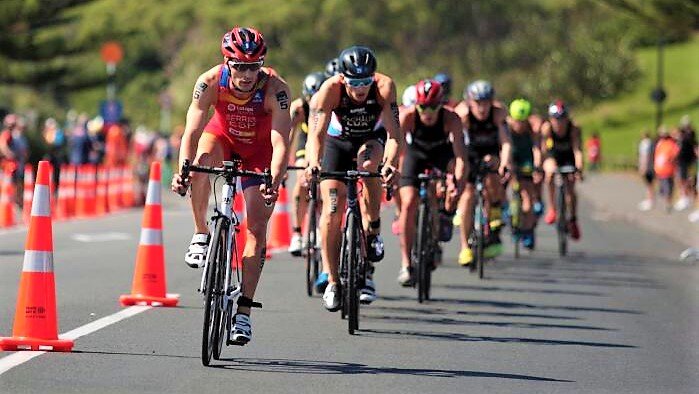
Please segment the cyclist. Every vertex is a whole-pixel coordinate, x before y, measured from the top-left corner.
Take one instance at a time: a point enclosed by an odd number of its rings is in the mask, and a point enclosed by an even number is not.
[[[409,110],[416,104],[417,96],[416,85],[410,85],[405,88],[402,95],[401,104],[399,107],[399,114],[401,114],[405,111]],[[394,193],[393,198],[393,203],[395,210],[394,216],[391,228],[394,235],[400,235],[401,228],[400,221],[400,216],[401,204],[400,193]],[[400,153],[399,163],[399,167],[402,166],[402,162],[404,157],[405,152],[403,149]]]
[[[462,190],[467,170],[466,155],[461,122],[457,114],[445,107],[443,98],[444,90],[441,84],[434,80],[421,80],[416,86],[417,97],[415,104],[400,112],[400,125],[407,144],[401,166],[400,192],[401,198],[400,234],[401,248],[401,267],[398,278],[399,283],[404,286],[412,286],[414,279],[410,263],[411,252],[416,231],[415,227],[419,199],[418,195],[419,181],[417,176],[426,170],[436,168],[442,172],[454,174],[455,182],[450,178],[445,203],[445,211],[435,217],[446,216],[441,225],[447,225],[449,232],[458,196],[458,190]],[[448,241],[452,234],[448,236],[438,237],[440,241]],[[434,231],[436,238],[440,232]]]
[[[339,62],[338,58],[334,58],[330,60],[326,63],[326,64],[324,72],[324,75],[326,79],[336,75],[339,74]]]
[[[311,98],[318,90],[326,78],[322,72],[315,72],[307,75],[304,79],[302,86],[302,97],[292,101],[290,108],[292,126],[289,141],[293,142],[296,137],[296,147],[294,157],[296,166],[306,166],[305,153],[305,147],[307,139],[308,130],[309,104]],[[292,193],[292,229],[293,233],[288,251],[295,256],[300,256],[303,248],[303,238],[301,232],[301,226],[305,217],[308,203],[306,198],[308,190],[305,179],[298,177]]]
[[[180,166],[188,158],[197,166],[220,166],[223,160],[236,156],[242,159],[243,169],[258,171],[270,168],[272,176],[271,188],[266,188],[261,180],[249,178],[241,179],[248,223],[247,240],[242,256],[243,274],[242,294],[237,312],[233,318],[233,342],[247,343],[252,336],[250,308],[264,262],[267,224],[273,209],[265,204],[276,200],[278,187],[285,173],[290,125],[289,104],[289,89],[286,83],[268,68],[262,67],[267,49],[263,35],[253,28],[235,27],[223,36],[221,46],[224,62],[201,74],[195,85],[192,101],[189,107],[179,156]],[[210,237],[206,219],[210,190],[209,177],[203,174],[192,174],[191,179],[191,199],[195,232],[185,258],[186,263],[191,267],[203,267]],[[185,192],[187,184],[180,174],[174,174],[172,182],[172,191]],[[210,107],[214,107],[213,117],[205,124]]]
[[[576,179],[582,180],[583,156],[581,145],[581,130],[569,117],[568,110],[564,102],[560,100],[556,100],[549,105],[548,110],[549,119],[541,125],[542,153],[544,158],[543,167],[545,174],[545,182],[548,188],[549,202],[549,208],[545,216],[545,223],[552,224],[556,221],[554,176],[558,166],[575,166],[577,171],[575,175],[565,179],[567,202],[571,214],[568,226],[568,232],[573,240],[579,240],[581,235],[577,219],[577,200],[574,187]]]
[[[460,117],[469,142],[468,148],[469,168],[468,182],[459,201],[459,209],[461,232],[461,250],[458,257],[459,265],[468,266],[473,260],[473,254],[468,244],[468,240],[472,227],[475,202],[475,186],[476,172],[482,162],[492,169],[497,169],[497,173],[489,173],[484,177],[485,195],[485,206],[489,213],[491,233],[484,250],[484,257],[492,258],[502,253],[502,246],[499,234],[502,223],[502,210],[501,206],[504,201],[504,189],[502,185],[502,178],[510,164],[511,142],[506,127],[506,121],[507,111],[503,108],[495,105],[494,98],[495,91],[489,82],[482,80],[477,80],[466,87],[464,94],[464,101],[458,104],[455,110]]]
[[[445,108],[452,110],[458,105],[458,101],[451,98],[451,88],[452,82],[451,78],[448,74],[444,73],[438,73],[432,78],[441,84],[444,91],[443,100]]]
[[[398,107],[396,103],[396,88],[391,78],[376,71],[376,59],[372,50],[363,46],[352,46],[342,51],[339,57],[340,74],[328,79],[311,101],[311,124],[306,151],[306,157],[308,161],[307,178],[311,178],[314,170],[321,167],[321,148],[323,152],[322,167],[324,171],[344,171],[354,169],[376,171],[382,162],[383,181],[391,185],[396,177],[396,169],[401,142],[398,123]],[[341,235],[342,210],[346,200],[346,186],[343,181],[335,179],[324,179],[320,185],[323,206],[320,218],[323,270],[329,273],[328,284],[323,294],[324,305],[330,312],[340,309],[340,299],[338,269]],[[363,179],[364,189],[362,195],[366,208],[363,212],[367,237],[367,259],[371,262],[378,262],[384,257],[383,242],[380,236],[380,218],[379,213],[382,196],[381,181],[375,178]],[[367,277],[365,288],[361,289],[360,302],[370,303],[377,297],[371,273]],[[384,130],[378,126],[379,117],[383,118]]]
[[[541,155],[538,136],[534,131],[530,118],[531,112],[531,103],[523,99],[516,99],[509,105],[509,115],[507,119],[507,123],[511,132],[513,173],[520,188],[521,202],[521,218],[519,234],[514,234],[515,241],[521,240],[524,247],[532,250],[535,246],[535,239],[534,230],[536,223],[536,216],[533,210],[534,205],[537,200],[535,185],[541,183]]]

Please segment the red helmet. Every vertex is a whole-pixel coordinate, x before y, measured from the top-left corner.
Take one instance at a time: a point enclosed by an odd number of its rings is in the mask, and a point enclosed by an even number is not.
[[[263,35],[253,28],[235,27],[223,36],[221,46],[221,51],[224,57],[233,59],[242,62],[257,62],[263,60],[267,49],[265,44]]]
[[[444,90],[441,84],[437,81],[433,79],[420,80],[416,85],[416,91],[417,95],[416,102],[417,105],[425,105],[429,106],[441,104],[443,99]]]

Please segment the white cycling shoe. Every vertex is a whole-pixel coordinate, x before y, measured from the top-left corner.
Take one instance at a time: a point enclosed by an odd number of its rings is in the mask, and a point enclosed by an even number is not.
[[[191,242],[185,256],[185,261],[188,266],[192,268],[202,268],[205,264],[210,237],[209,234],[198,233],[193,235]]]

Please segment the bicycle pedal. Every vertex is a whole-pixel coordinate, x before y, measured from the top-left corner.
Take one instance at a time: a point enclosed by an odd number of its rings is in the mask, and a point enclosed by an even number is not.
[[[237,341],[231,340],[227,340],[227,345],[232,346],[244,346],[250,341],[246,340],[242,340]]]

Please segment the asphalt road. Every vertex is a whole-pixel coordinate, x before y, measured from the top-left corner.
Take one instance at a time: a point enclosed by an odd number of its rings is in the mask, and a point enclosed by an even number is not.
[[[561,261],[554,252],[554,231],[546,225],[539,230],[539,250],[515,262],[510,251],[486,268],[487,280],[480,280],[455,264],[458,247],[455,240],[445,248],[445,264],[435,272],[432,302],[418,305],[415,290],[398,287],[395,279],[398,269],[398,243],[395,237],[387,235],[387,258],[377,266],[376,278],[380,299],[361,310],[361,330],[357,336],[348,336],[345,321],[323,309],[319,297],[309,298],[304,294],[303,261],[279,253],[266,265],[258,295],[265,308],[253,314],[254,340],[248,346],[224,348],[224,359],[205,369],[199,359],[203,300],[196,292],[200,273],[183,265],[182,256],[190,237],[191,219],[183,202],[168,198],[165,211],[165,237],[168,291],[182,294],[179,308],[151,308],[77,339],[73,353],[45,353],[0,374],[0,393],[205,393],[218,391],[256,393],[301,392],[461,393],[465,392],[598,393],[695,393],[699,384],[699,299],[697,267],[675,262],[682,245],[597,213],[588,205],[583,206],[582,223],[584,241],[571,246],[571,257]],[[117,298],[130,290],[138,239],[141,211],[135,210],[100,219],[54,223],[55,262],[60,330],[61,334],[122,310]],[[10,336],[26,232],[20,230],[0,231],[0,335]],[[384,218],[384,232],[390,235],[388,212]],[[0,363],[12,353],[0,353]]]

